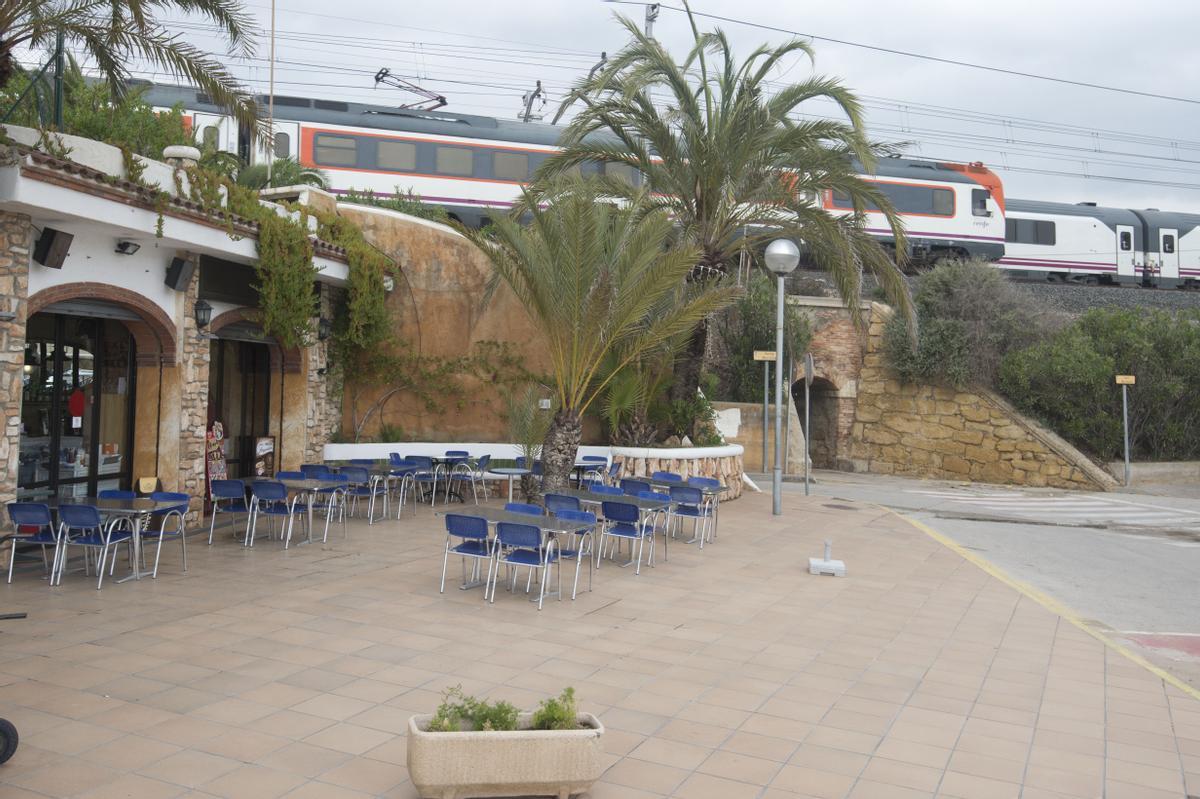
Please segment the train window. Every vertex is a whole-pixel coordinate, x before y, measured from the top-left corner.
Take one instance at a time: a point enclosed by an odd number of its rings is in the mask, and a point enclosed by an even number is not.
[[[274,143],[273,152],[274,158],[279,159],[288,158],[290,155],[290,137],[288,133],[284,132],[277,132],[274,136]]]
[[[1018,219],[1008,218],[1006,222],[1005,242],[1027,244],[1050,245],[1056,244],[1056,223],[1049,221],[1042,221],[1027,219]]]
[[[1056,245],[1056,223],[1048,221],[1037,221],[1035,231],[1035,239],[1033,243],[1041,245]]]
[[[473,171],[473,150],[465,147],[458,147],[438,146],[436,152],[436,169],[438,173],[451,175],[470,176]]]
[[[1162,248],[1163,252],[1169,254],[1175,252],[1175,237],[1172,235],[1164,235],[1162,238]]]
[[[1132,234],[1127,231],[1120,232],[1119,245],[1121,251],[1132,251]]]
[[[415,171],[417,163],[417,145],[410,142],[383,140],[379,140],[378,145],[376,166],[381,169],[403,171]]]
[[[932,192],[932,213],[936,215],[950,216],[954,216],[954,194],[952,191],[943,189],[934,189]]]
[[[220,149],[220,132],[218,126],[210,125],[203,128],[201,134],[203,147],[210,149]]]
[[[972,189],[972,212],[974,216],[990,216],[991,214],[988,209],[987,202],[990,197],[990,191],[983,189]]]
[[[314,159],[318,165],[335,166],[355,166],[357,162],[357,140],[353,137],[318,134],[314,138]]]
[[[636,176],[639,172],[632,167],[625,164],[615,163],[606,163],[604,166],[604,174],[614,177],[629,185],[636,185]]]
[[[523,153],[495,152],[493,156],[493,176],[498,180],[506,180],[522,182],[527,181],[529,177],[529,156]]]

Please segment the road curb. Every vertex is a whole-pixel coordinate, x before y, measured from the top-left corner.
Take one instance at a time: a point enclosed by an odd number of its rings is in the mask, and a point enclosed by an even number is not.
[[[1053,613],[1134,663],[1142,667],[1160,679],[1195,699],[1200,700],[1200,690],[1151,663],[1147,659],[1089,625],[1072,609],[1030,585],[1013,577],[999,567],[921,522],[884,506],[875,506],[899,518],[996,579]]]

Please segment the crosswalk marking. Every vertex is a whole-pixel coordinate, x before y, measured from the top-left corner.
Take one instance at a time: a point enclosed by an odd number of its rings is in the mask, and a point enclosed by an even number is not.
[[[1110,497],[1080,495],[1048,496],[1027,495],[1022,493],[987,491],[956,491],[921,489],[909,489],[908,493],[916,494],[1002,515],[1010,515],[1042,521],[1058,521],[1079,523],[1091,521],[1110,522],[1132,525],[1166,525],[1200,527],[1200,512],[1185,509],[1169,508]]]

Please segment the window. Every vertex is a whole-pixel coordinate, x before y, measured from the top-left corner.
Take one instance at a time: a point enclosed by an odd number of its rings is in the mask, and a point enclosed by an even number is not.
[[[220,149],[220,132],[218,126],[210,125],[202,128],[202,143],[207,148]]]
[[[955,213],[954,202],[954,194],[953,190],[902,184],[877,183],[876,187],[888,198],[900,214],[916,214],[953,217]],[[833,191],[833,205],[838,208],[853,208],[849,195],[838,191]],[[865,210],[872,211],[880,210],[873,204],[868,204]]]
[[[410,142],[386,140],[380,140],[377,144],[377,157],[376,164],[379,169],[402,171],[415,171],[417,164],[417,145]]]
[[[988,208],[987,203],[991,196],[989,191],[984,189],[972,189],[972,212],[974,216],[981,216],[985,217],[992,215]]]
[[[1056,223],[1049,221],[1042,221],[1027,219],[1018,219],[1008,218],[1006,222],[1005,242],[1044,245],[1048,246],[1056,244]]]
[[[290,155],[290,135],[284,132],[277,132],[274,136],[274,143],[273,154],[276,159],[288,158]]]
[[[636,177],[639,172],[632,167],[625,164],[613,163],[606,163],[604,166],[604,174],[614,177],[630,185],[636,185]]]
[[[498,180],[506,180],[524,182],[529,178],[529,159],[527,155],[522,153],[496,152],[493,155],[493,176]]]
[[[471,148],[459,147],[438,146],[436,153],[436,172],[443,174],[469,176],[473,173],[473,152]]]
[[[357,139],[346,136],[337,136],[325,134],[317,134],[314,138],[314,159],[318,165],[333,166],[355,166],[357,162]]]
[[[1132,251],[1132,234],[1127,231],[1120,232],[1119,243],[1119,247],[1121,251]]]
[[[1175,253],[1175,237],[1172,235],[1164,235],[1162,238],[1162,251],[1167,254]]]

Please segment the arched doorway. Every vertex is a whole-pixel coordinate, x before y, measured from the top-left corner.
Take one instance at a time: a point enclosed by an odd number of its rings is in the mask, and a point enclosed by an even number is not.
[[[804,431],[809,440],[810,456],[814,468],[837,468],[838,419],[839,407],[838,390],[827,378],[815,377],[809,391],[811,406],[809,413],[809,428]],[[804,421],[805,389],[803,379],[793,384],[792,388],[797,410],[800,416],[802,426]]]

